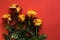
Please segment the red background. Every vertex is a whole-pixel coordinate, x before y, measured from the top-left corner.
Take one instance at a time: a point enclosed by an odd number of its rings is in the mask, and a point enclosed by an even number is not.
[[[2,34],[2,33],[6,33],[6,31],[2,25],[1,21],[2,23],[2,19],[1,19],[3,14],[4,14],[8,13],[8,9],[9,5],[14,4],[12,3],[16,3],[20,5],[23,9],[23,13],[26,13],[27,10],[32,10],[30,9],[37,11],[38,15],[38,18],[41,18],[43,21],[43,25],[41,31],[38,32],[41,33],[39,32],[44,33],[46,33],[48,36],[46,40],[60,40],[60,2],[57,0],[0,0],[0,40],[4,40]]]

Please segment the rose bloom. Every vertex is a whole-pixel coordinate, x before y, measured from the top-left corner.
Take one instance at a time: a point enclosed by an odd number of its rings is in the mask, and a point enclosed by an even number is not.
[[[21,7],[19,7],[19,4],[13,4],[8,8],[15,8],[17,11],[19,13],[21,9]]]
[[[11,16],[9,14],[5,14],[5,16],[4,14],[2,18],[7,18]]]
[[[40,26],[42,24],[42,20],[40,19],[36,19],[33,21],[35,26]]]
[[[10,15],[8,14],[6,14],[2,16],[3,24],[7,25],[8,23],[9,25],[9,21],[11,21]]]
[[[20,21],[24,22],[25,20],[25,16],[26,15],[22,14],[18,16],[18,21]]]
[[[36,16],[37,13],[35,11],[31,10],[27,11],[28,18],[29,17],[33,16],[31,17]]]
[[[6,20],[11,21],[11,18],[9,14],[5,14],[5,16],[4,14],[2,18],[4,19],[8,19]]]

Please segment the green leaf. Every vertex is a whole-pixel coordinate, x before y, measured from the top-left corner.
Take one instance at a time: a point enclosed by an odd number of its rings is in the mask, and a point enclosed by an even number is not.
[[[17,39],[18,38],[18,34],[16,33],[12,33],[11,39],[12,38]]]
[[[45,34],[43,34],[39,36],[39,39],[43,40],[44,39],[48,36]]]
[[[10,29],[9,26],[4,27],[9,30]]]
[[[10,27],[8,26],[4,27],[8,30],[8,34],[10,34],[12,31]]]
[[[6,40],[11,40],[10,36],[5,34],[3,34],[3,35],[5,39]]]

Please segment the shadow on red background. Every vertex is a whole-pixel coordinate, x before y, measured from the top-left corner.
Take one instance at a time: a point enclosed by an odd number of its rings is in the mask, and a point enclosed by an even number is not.
[[[14,4],[12,3],[16,3],[20,5],[23,9],[23,13],[26,13],[26,11],[32,9],[36,11],[37,11],[38,15],[38,18],[41,18],[43,21],[43,25],[41,31],[38,32],[41,33],[46,33],[48,36],[49,37],[45,40],[60,40],[60,31],[59,33],[60,29],[60,4],[58,0],[0,0],[0,40],[4,40],[2,34],[2,33],[6,33],[7,32],[4,28],[1,22],[2,22],[2,18],[1,20],[3,14],[4,14],[8,13],[8,9],[9,5]]]

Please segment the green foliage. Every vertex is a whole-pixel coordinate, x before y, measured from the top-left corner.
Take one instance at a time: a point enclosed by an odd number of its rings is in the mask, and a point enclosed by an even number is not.
[[[48,36],[46,34],[43,34],[38,37],[40,38],[38,39],[43,40]]]
[[[3,35],[5,39],[6,40],[11,40],[10,36],[5,34],[3,34]]]

